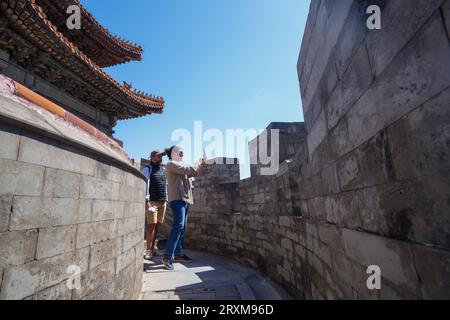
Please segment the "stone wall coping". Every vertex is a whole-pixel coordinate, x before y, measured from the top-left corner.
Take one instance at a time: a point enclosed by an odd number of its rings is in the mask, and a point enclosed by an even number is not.
[[[109,160],[122,167],[125,167],[143,179],[145,179],[144,175],[136,168],[132,164],[124,150],[112,138],[99,134],[99,130],[43,97],[36,94],[41,101],[48,102],[48,108],[43,107],[24,98],[18,94],[15,81],[5,76],[0,75],[0,119],[5,122],[56,140]],[[20,87],[22,95],[26,88]]]

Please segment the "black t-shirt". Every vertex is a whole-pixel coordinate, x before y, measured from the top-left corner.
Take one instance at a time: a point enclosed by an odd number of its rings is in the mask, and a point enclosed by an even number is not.
[[[151,201],[167,201],[167,187],[166,172],[165,168],[161,165],[162,166],[157,166],[151,165],[151,170],[149,192]]]

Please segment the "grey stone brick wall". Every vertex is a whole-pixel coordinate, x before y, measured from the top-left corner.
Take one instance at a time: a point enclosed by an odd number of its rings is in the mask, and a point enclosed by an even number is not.
[[[450,183],[448,178],[449,150],[448,111],[450,78],[448,73],[450,48],[445,16],[449,1],[319,1],[312,1],[306,34],[299,59],[298,70],[308,135],[308,149],[309,161],[304,164],[305,178],[298,183],[308,185],[308,177],[312,177],[313,193],[307,201],[310,214],[307,220],[313,231],[306,237],[311,237],[312,247],[309,254],[322,263],[311,267],[311,295],[320,298],[336,297],[377,298],[450,298],[450,273],[442,265],[448,265],[450,257],[448,202]],[[382,271],[383,289],[377,292],[370,292],[364,287],[365,269],[368,265],[379,265]],[[371,30],[365,28],[367,5],[378,4],[382,10],[382,30]],[[337,235],[332,242],[321,238],[320,229],[332,226]],[[316,238],[331,254],[331,259],[320,257],[321,248],[313,246]],[[418,262],[419,258],[429,261],[430,268],[426,271]],[[322,37],[335,39],[336,41],[319,41]],[[321,182],[315,188],[314,180]],[[356,282],[355,275],[363,277]]]
[[[40,134],[8,124],[0,119],[0,299],[136,299],[140,293],[142,277],[142,258],[144,247],[144,217],[145,179],[130,165],[112,161],[98,154],[94,155],[84,148],[79,148],[55,141]],[[71,275],[67,268],[72,265],[79,266],[81,289],[70,289],[66,283]]]
[[[450,209],[449,205],[450,181],[450,130],[450,73],[449,0],[367,0],[312,0],[298,63],[298,70],[305,122],[306,134],[297,136],[295,144],[296,154],[282,163],[279,173],[273,176],[258,176],[254,169],[252,177],[244,181],[234,180],[220,185],[222,169],[214,166],[197,179],[187,236],[187,246],[229,256],[263,271],[281,284],[298,298],[319,299],[450,299]],[[382,8],[382,30],[366,29],[366,8],[374,3]],[[376,265],[381,268],[382,290],[369,290],[366,285],[368,265]]]

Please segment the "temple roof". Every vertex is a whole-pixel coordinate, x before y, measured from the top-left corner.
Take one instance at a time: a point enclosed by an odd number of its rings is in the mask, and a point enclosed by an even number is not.
[[[38,3],[46,0],[20,0],[14,1],[0,0],[0,10],[5,17],[0,16],[0,49],[7,50],[15,61],[27,68],[31,69],[42,77],[80,99],[122,119],[134,118],[152,113],[162,113],[165,103],[163,98],[132,90],[131,86],[125,83],[121,85],[100,67],[88,54],[83,51],[53,24],[42,7]],[[100,28],[105,33],[102,37],[107,38],[106,30],[96,23],[96,27],[92,23],[92,28]],[[109,49],[103,46],[96,49],[105,54]],[[70,1],[61,0],[58,2],[79,2],[74,0]],[[112,42],[113,37],[108,33]],[[120,41],[115,44],[125,43]]]
[[[36,0],[36,2],[43,10],[46,13],[47,17],[68,40],[77,45],[78,48],[92,60],[101,67],[111,66],[131,61],[140,61],[142,58],[143,47],[131,43],[123,39],[113,35],[95,19],[95,17],[81,4],[79,0]],[[69,30],[66,25],[68,14],[66,13],[67,9],[70,5],[75,5],[79,7],[81,12],[81,30]]]

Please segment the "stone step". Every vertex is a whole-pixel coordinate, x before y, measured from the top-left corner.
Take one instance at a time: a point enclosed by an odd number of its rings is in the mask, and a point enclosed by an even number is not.
[[[269,279],[261,276],[257,274],[254,274],[249,276],[245,279],[247,284],[251,289],[254,295],[257,300],[283,300],[285,299],[281,296],[276,288],[277,285]]]
[[[253,292],[253,291],[247,283],[243,282],[238,284],[237,283],[236,287],[239,293],[241,300],[256,300],[256,298]]]

